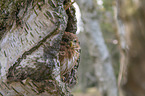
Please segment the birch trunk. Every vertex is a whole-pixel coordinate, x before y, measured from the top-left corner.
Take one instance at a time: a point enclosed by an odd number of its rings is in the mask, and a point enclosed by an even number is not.
[[[60,68],[59,66],[60,62],[58,61],[59,43],[61,40],[62,35],[66,29],[68,20],[68,15],[64,9],[63,6],[65,0],[16,0],[12,1],[6,0],[5,1],[1,0],[0,3],[2,7],[0,11],[2,13],[0,16],[2,17],[0,21],[0,64],[1,68],[0,74],[1,72],[0,85],[0,95],[3,96],[61,96],[70,95],[69,91],[65,84],[61,82],[60,77]]]

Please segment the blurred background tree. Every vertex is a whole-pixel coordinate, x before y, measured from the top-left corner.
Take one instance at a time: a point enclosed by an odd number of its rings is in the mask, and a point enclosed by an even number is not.
[[[124,25],[124,29],[122,29],[124,32],[124,37],[126,41],[126,43],[127,49],[126,47],[127,56],[125,53],[125,61],[128,61],[123,65],[127,66],[127,71],[126,82],[124,82],[123,87],[124,91],[125,89],[126,96],[145,96],[145,86],[144,88],[145,80],[145,61],[144,57],[145,53],[144,49],[145,47],[144,41],[145,43],[145,31],[144,33],[145,27],[145,7],[144,8],[145,1],[143,0],[117,0],[117,19],[121,21],[118,22],[122,22],[122,26],[120,23],[120,25],[118,24],[120,28]]]
[[[107,4],[107,1],[105,4],[106,8],[105,6],[104,8],[103,1],[99,1],[93,0],[90,1],[86,0],[78,0],[76,1],[79,6],[81,12],[81,16],[83,24],[82,24],[84,29],[83,32],[80,32],[79,36],[81,44],[82,49],[81,56],[81,62],[79,72],[79,81],[80,86],[79,86],[83,92],[85,92],[87,88],[93,87],[98,88],[101,96],[117,96],[118,94],[116,82],[116,78],[118,75],[119,58],[118,49],[116,45],[119,42],[116,40],[116,36],[115,34],[116,28],[115,24],[113,25],[112,26],[112,22],[114,22],[112,5]],[[114,74],[114,69],[116,69],[115,71],[116,77]],[[117,58],[113,60],[114,57]],[[110,8],[110,9],[107,8],[111,7]]]
[[[90,49],[92,46],[89,40],[90,39],[93,39],[91,31],[92,24],[96,24],[93,22],[98,22],[98,27],[94,28],[96,32],[101,32],[102,35],[105,42],[105,46],[107,46],[109,53],[110,59],[112,62],[111,64],[113,65],[115,76],[118,83],[118,86],[119,90],[122,86],[126,93],[122,92],[124,93],[123,95],[120,89],[120,95],[118,94],[114,95],[116,96],[143,96],[145,95],[145,91],[144,82],[145,82],[144,75],[145,71],[144,56],[144,47],[145,49],[144,40],[145,35],[144,32],[144,16],[145,9],[144,4],[145,2],[142,0],[98,0],[85,1],[77,0],[77,2],[80,8],[82,16],[82,20],[84,24],[84,31],[79,34],[80,39],[82,48],[82,57],[81,66],[79,71],[80,75],[80,86],[83,86],[83,91],[90,87],[94,87],[100,89],[100,82],[97,77],[96,73],[97,73],[95,66],[94,68],[95,63],[94,63],[96,59],[94,55],[91,54]],[[98,52],[93,51],[94,54],[99,54],[97,60],[96,65],[99,61],[100,57],[99,51],[96,49]],[[103,94],[100,90],[100,95],[95,95],[98,96],[109,96],[109,94]],[[89,21],[88,17],[90,17],[93,21],[87,25]],[[96,35],[95,34],[96,38],[100,38]],[[86,40],[83,38],[90,38]],[[88,3],[85,5],[86,1]],[[86,15],[87,13],[91,15]],[[93,11],[96,10],[96,13]],[[91,2],[93,2],[92,6]],[[83,51],[84,49],[85,51],[84,53]],[[105,50],[103,53],[105,54]],[[88,54],[87,56],[84,54]],[[107,70],[103,70],[104,72]],[[94,95],[90,95],[88,96],[92,96]]]

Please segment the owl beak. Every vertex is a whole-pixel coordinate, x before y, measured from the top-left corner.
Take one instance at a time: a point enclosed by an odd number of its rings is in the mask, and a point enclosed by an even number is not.
[[[75,44],[72,40],[70,43],[71,48],[72,47],[76,45]]]

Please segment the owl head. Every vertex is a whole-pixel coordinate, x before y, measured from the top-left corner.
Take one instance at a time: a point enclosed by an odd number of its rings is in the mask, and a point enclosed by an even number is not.
[[[79,43],[78,39],[75,34],[69,32],[65,32],[63,36],[62,35],[62,40],[60,44],[62,45],[60,46],[64,46],[69,49],[71,48],[72,49],[78,48],[79,47]]]

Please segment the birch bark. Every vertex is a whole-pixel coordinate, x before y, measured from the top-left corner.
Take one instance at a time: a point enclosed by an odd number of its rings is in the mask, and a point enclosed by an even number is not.
[[[65,84],[61,82],[60,77],[60,68],[59,66],[60,62],[58,61],[59,43],[64,32],[67,26],[68,16],[66,12],[63,7],[64,0],[23,0],[19,1],[19,0],[10,1],[8,0],[4,1],[0,1],[1,7],[1,11],[5,14],[1,14],[2,19],[0,21],[0,59],[0,64],[1,68],[0,71],[1,75],[0,82],[0,95],[5,96],[61,96],[70,95],[69,91],[65,85]]]

